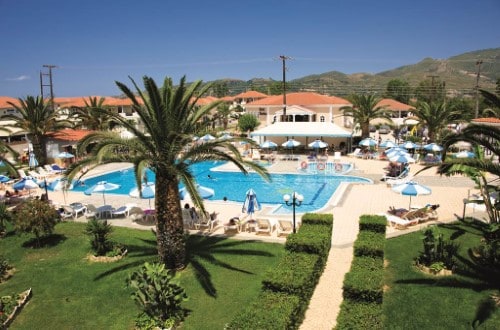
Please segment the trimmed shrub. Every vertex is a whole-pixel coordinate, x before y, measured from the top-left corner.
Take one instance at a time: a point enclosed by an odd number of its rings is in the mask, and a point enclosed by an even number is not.
[[[289,235],[285,244],[285,249],[295,252],[301,252],[317,254],[323,257],[327,256],[331,245],[331,230],[326,229],[329,227],[308,224],[304,223],[301,227],[299,232],[295,235]]]
[[[384,233],[380,233],[371,231],[360,231],[354,244],[354,256],[365,256],[370,257],[383,258],[386,238]]]
[[[319,266],[319,256],[317,255],[304,253],[286,253],[277,266],[267,273],[262,282],[265,289],[272,291],[277,291],[297,295],[303,298],[308,298],[312,293],[322,270]]]
[[[339,314],[337,320],[336,330],[359,329],[383,329],[384,319],[382,304],[361,302],[348,300],[344,300],[341,305]]]
[[[266,330],[285,329],[298,329],[301,320],[297,319],[298,313],[296,312],[299,308],[301,298],[294,295],[290,295],[279,292],[263,291],[259,296],[257,300],[235,317],[230,323],[225,326],[225,329],[231,330],[258,329]]]
[[[387,220],[384,216],[374,215],[361,215],[360,218],[359,223],[359,227],[360,231],[371,231],[380,233],[384,233],[386,232]]]
[[[313,224],[329,226],[331,228],[333,225],[333,214],[325,214],[309,213],[305,213],[302,217],[302,223],[305,224]]]
[[[383,279],[384,275],[383,262],[383,258],[358,257],[354,257],[350,271],[345,276],[343,286],[343,295],[344,299],[350,299],[355,301],[374,302],[381,303],[383,296]]]

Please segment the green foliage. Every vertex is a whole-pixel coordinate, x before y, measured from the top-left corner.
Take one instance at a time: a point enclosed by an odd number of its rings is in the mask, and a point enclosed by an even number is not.
[[[284,247],[289,251],[310,253],[319,255],[325,260],[331,245],[331,230],[328,230],[328,226],[320,226],[308,223],[303,223],[300,228],[298,234],[292,234],[288,236]]]
[[[440,102],[444,100],[445,94],[445,84],[438,79],[428,79],[421,81],[418,85],[415,90],[415,95],[418,101],[421,102],[431,103],[439,101]]]
[[[382,304],[362,302],[350,300],[343,300],[337,320],[336,330],[368,329],[384,329],[384,316]]]
[[[371,231],[379,233],[384,233],[385,235],[387,225],[387,221],[385,217],[384,216],[372,215],[361,215],[359,221],[359,227],[360,231]]]
[[[47,202],[36,199],[29,199],[21,204],[16,210],[13,218],[15,230],[19,232],[34,234],[36,239],[36,245],[40,247],[40,240],[43,235],[48,235],[52,233],[56,224],[60,221],[60,214],[50,205]]]
[[[381,303],[382,301],[383,292],[382,288],[384,275],[383,260],[382,258],[360,257],[354,257],[350,271],[345,276],[343,286],[343,298],[363,302],[372,302]]]
[[[370,231],[366,231],[361,230],[358,234],[357,238],[354,244],[354,256],[363,256],[377,258],[383,258],[384,254],[385,242],[386,242],[385,233],[381,233]]]
[[[7,319],[9,315],[13,312],[15,308],[18,304],[18,300],[20,299],[20,295],[8,295],[4,296],[0,296],[0,325],[4,325],[3,324]]]
[[[361,131],[361,138],[365,138],[370,136],[369,127],[372,120],[380,118],[383,119],[391,120],[390,113],[382,106],[377,105],[381,99],[373,94],[355,94],[349,97],[349,98],[352,103],[352,106],[341,107],[343,114],[353,118],[354,124],[359,124]]]
[[[434,264],[442,262],[447,269],[452,269],[455,265],[457,252],[459,248],[459,245],[451,241],[445,241],[442,234],[438,234],[436,235],[433,229],[426,229],[422,240],[423,244],[424,250],[418,258],[416,263],[422,264],[428,267]]]
[[[91,247],[94,252],[96,256],[105,256],[108,252],[113,250],[113,243],[110,239],[109,236],[113,230],[112,226],[105,220],[103,221],[93,218],[88,221],[86,225],[84,233],[91,237],[90,241]]]
[[[302,223],[305,224],[318,224],[327,226],[331,229],[333,225],[333,214],[308,213],[305,213],[302,217]]]
[[[500,269],[500,223],[494,223],[492,224],[488,224],[487,228],[484,231],[484,235],[480,245],[472,249],[474,253],[477,257],[477,260],[481,265],[495,269]]]
[[[7,259],[5,259],[1,254],[0,257],[0,282],[2,282],[2,279],[12,267],[9,263]]]
[[[299,296],[304,299],[308,300],[312,294],[317,281],[313,279],[319,279],[319,273],[323,270],[319,266],[319,259],[318,255],[303,253],[293,253],[289,253],[285,254],[278,265],[274,268],[266,273],[266,275],[262,282],[265,289],[282,292]]]
[[[238,123],[238,127],[242,132],[253,131],[260,125],[260,123],[257,117],[251,114],[243,114],[243,115],[239,117]]]
[[[166,269],[164,264],[152,263],[146,262],[140,269],[129,276],[127,280],[128,286],[135,290],[131,295],[141,309],[142,313],[154,321],[156,326],[161,327],[165,326],[165,322],[172,322],[167,320],[173,319],[177,321],[183,320],[185,315],[185,310],[181,307],[182,302],[187,300],[187,296],[184,290],[179,284],[178,279],[171,272]],[[138,319],[140,322],[144,322],[144,317],[140,315]]]
[[[2,237],[2,234],[6,231],[6,227],[8,221],[9,223],[12,219],[12,214],[9,210],[7,205],[4,203],[0,203],[0,237]]]
[[[256,300],[256,301],[246,308],[239,314],[228,324],[223,328],[226,330],[252,330],[256,329],[263,330],[288,329],[298,329],[300,322],[297,318],[298,314],[296,313],[301,303],[301,298],[294,295],[285,294],[280,292],[263,291]]]
[[[411,91],[410,84],[406,81],[399,79],[391,79],[387,84],[385,95],[385,97],[393,99],[406,104],[409,104],[410,99],[411,95]]]

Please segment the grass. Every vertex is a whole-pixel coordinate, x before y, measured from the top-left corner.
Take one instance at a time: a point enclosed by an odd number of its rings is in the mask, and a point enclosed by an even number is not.
[[[445,239],[451,239],[460,244],[459,257],[459,264],[460,268],[455,275],[443,277],[436,277],[424,274],[413,266],[413,261],[423,249],[422,238],[422,233],[417,232],[388,240],[386,246],[386,258],[388,262],[386,277],[387,290],[384,296],[384,313],[386,317],[386,329],[470,329],[475,319],[481,320],[480,329],[498,329],[500,322],[500,310],[492,311],[488,309],[485,303],[490,295],[500,288],[500,276],[479,268],[471,260],[469,256],[469,249],[479,244],[482,235],[480,227],[468,224],[456,223],[447,225],[439,226],[439,232],[443,234]]]
[[[0,251],[16,269],[14,276],[0,286],[0,296],[18,293],[31,287],[34,295],[10,327],[14,329],[131,329],[139,309],[130,297],[131,290],[125,284],[126,277],[146,261],[154,261],[156,257],[155,239],[152,232],[115,227],[112,236],[113,240],[127,246],[129,253],[125,259],[112,263],[90,263],[85,258],[90,250],[89,238],[83,234],[85,224],[75,223],[61,223],[56,226],[56,231],[43,247],[38,249],[30,248],[29,236],[18,236],[10,232],[7,237],[0,239]],[[235,316],[243,306],[253,301],[260,291],[262,279],[266,270],[275,266],[285,251],[283,245],[266,243],[194,236],[190,236],[188,243],[190,263],[181,274],[181,283],[190,298],[183,306],[191,311],[182,329],[220,329]]]

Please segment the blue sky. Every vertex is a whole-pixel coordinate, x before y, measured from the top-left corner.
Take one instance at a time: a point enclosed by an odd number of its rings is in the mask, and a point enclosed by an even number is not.
[[[426,57],[444,58],[475,50],[500,47],[500,0],[382,0],[309,0],[214,1],[128,0],[0,0],[0,39],[2,43],[0,51],[0,95],[18,97],[40,94],[40,71],[47,72],[43,64],[58,65],[53,71],[54,96],[118,95],[119,91],[114,82],[119,81],[130,85],[129,76],[140,82],[143,75],[153,76],[160,84],[166,76],[172,77],[176,83],[184,74],[188,81],[199,80],[208,81],[223,78],[249,79],[257,77],[282,80],[282,65],[278,55],[286,55],[292,58],[287,64],[287,80],[330,71],[349,73],[364,72],[375,73],[418,62]]]

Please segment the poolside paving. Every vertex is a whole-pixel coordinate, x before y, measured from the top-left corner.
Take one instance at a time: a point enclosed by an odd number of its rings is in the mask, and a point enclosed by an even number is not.
[[[358,232],[358,220],[361,214],[375,214],[384,213],[390,206],[409,207],[409,197],[396,194],[380,180],[386,161],[366,160],[356,158],[342,157],[342,161],[354,163],[355,169],[352,174],[373,179],[373,184],[351,184],[343,190],[343,194],[335,194],[322,212],[334,214],[334,222],[332,236],[332,245],[325,269],[314,292],[303,323],[300,330],[319,329],[332,329],[336,324],[336,320],[342,299],[342,285],[344,276],[349,270],[353,255],[353,244]],[[412,204],[424,205],[428,203],[441,205],[438,209],[439,220],[425,224],[414,226],[406,230],[398,230],[387,226],[387,237],[392,237],[414,231],[433,223],[454,221],[461,216],[464,198],[474,191],[472,180],[460,177],[440,177],[431,169],[418,175],[415,180],[430,187],[432,191],[431,195],[412,198]],[[225,220],[241,214],[241,203],[218,201],[206,201],[207,210],[219,212],[219,218]],[[148,201],[110,193],[106,195],[106,202],[116,207],[129,203],[135,203],[144,208],[148,208]],[[66,196],[66,204],[75,201],[102,205],[102,195],[98,194],[86,196],[82,193],[68,192]],[[243,232],[231,236],[236,239],[257,239],[272,242],[284,243],[286,239],[275,234],[269,236]],[[272,172],[284,172],[295,173],[300,165],[300,161],[279,161],[268,168]],[[113,219],[109,221],[114,225],[148,230],[152,227],[138,224],[126,219]],[[131,166],[126,164],[108,164],[88,173],[92,175]],[[224,235],[223,227],[219,225],[212,233],[194,231],[190,233],[209,235]],[[56,202],[63,203],[63,192],[49,192],[49,197]],[[265,206],[258,216],[272,217],[272,206]],[[423,167],[413,164],[411,171],[412,175]],[[76,221],[86,221],[83,216]]]

